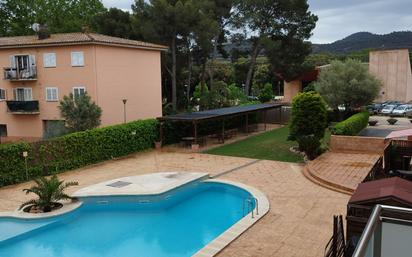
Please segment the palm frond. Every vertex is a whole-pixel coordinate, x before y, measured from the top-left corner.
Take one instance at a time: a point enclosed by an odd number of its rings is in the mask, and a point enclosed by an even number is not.
[[[27,201],[21,204],[19,208],[19,210],[20,210],[26,206],[31,205],[37,205],[38,203],[38,201],[34,199]]]

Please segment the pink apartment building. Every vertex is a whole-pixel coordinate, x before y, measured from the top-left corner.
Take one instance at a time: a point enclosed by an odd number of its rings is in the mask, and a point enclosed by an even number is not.
[[[165,46],[90,33],[68,33],[66,34],[53,34],[45,39],[40,39],[36,36],[6,37],[0,39],[0,65],[4,70],[4,76],[0,83],[0,134],[8,140],[29,139],[38,139],[43,137],[45,130],[54,122],[62,120],[58,108],[59,102],[64,96],[72,93],[76,95],[87,93],[102,109],[102,126],[122,123],[124,119],[124,108],[123,99],[126,99],[127,121],[148,118],[154,118],[162,115],[161,83],[161,51],[167,50]]]

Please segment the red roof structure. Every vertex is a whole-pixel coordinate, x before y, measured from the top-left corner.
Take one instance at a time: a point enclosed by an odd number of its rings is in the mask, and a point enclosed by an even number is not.
[[[348,204],[367,204],[368,202],[379,203],[387,201],[398,201],[408,205],[412,205],[412,182],[398,177],[391,177],[393,178],[382,179],[364,183],[360,184],[350,199]]]

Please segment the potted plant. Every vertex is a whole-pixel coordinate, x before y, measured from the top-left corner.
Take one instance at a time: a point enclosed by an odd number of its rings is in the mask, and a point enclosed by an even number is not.
[[[28,189],[22,189],[27,194],[32,193],[36,194],[39,198],[30,200],[22,204],[19,209],[23,209],[23,211],[28,212],[48,212],[57,209],[63,206],[58,201],[62,200],[75,199],[70,196],[64,193],[64,190],[69,187],[78,185],[78,182],[68,182],[60,181],[56,175],[54,175],[50,178],[43,177],[34,180],[35,185]]]
[[[391,125],[394,125],[398,120],[394,118],[390,118],[388,120],[387,118],[387,122]]]
[[[378,122],[378,120],[369,120],[368,122],[369,126],[376,126]]]

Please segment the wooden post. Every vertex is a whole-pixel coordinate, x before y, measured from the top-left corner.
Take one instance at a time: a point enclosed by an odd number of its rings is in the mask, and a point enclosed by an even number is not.
[[[249,130],[248,129],[249,126],[248,121],[248,114],[246,114],[246,133],[248,136],[249,131],[248,133]]]
[[[279,115],[280,119],[280,125],[282,125],[282,106],[280,106],[279,111],[280,117]]]
[[[333,228],[332,245],[332,256],[337,257],[337,234],[338,234],[337,230],[338,226],[337,221],[338,221],[337,216],[334,216],[333,221]]]
[[[193,122],[194,130],[194,144],[197,144],[198,140],[197,124],[197,123],[196,121]]]
[[[266,114],[267,116],[267,112],[265,109],[263,115],[264,113],[264,130],[265,132],[267,127],[266,126],[267,121],[266,118],[267,120]]]
[[[225,141],[225,119],[223,119],[222,122],[222,142],[224,145]]]

